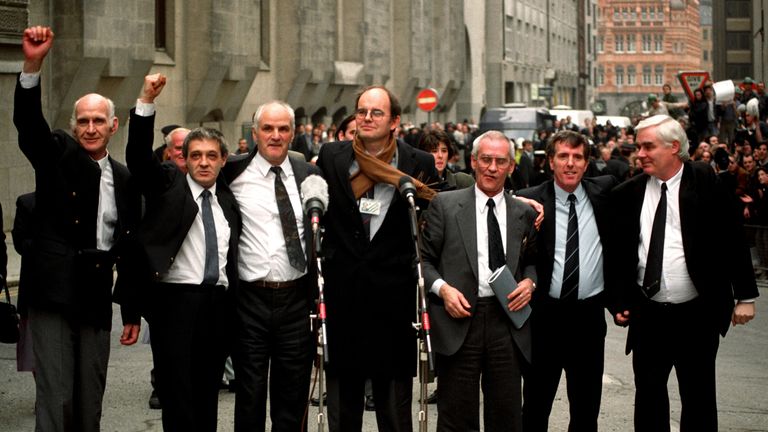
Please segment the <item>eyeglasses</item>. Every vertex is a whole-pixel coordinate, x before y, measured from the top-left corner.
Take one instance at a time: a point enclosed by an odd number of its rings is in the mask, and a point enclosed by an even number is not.
[[[477,159],[478,163],[482,168],[486,168],[492,165],[495,160],[497,168],[503,169],[507,167],[510,163],[510,159],[503,157],[495,157],[488,155],[480,155]]]
[[[371,109],[369,110],[364,108],[360,108],[355,111],[355,115],[357,119],[361,120],[366,118],[370,113],[371,119],[379,120],[383,118],[386,114],[385,112],[379,109]]]

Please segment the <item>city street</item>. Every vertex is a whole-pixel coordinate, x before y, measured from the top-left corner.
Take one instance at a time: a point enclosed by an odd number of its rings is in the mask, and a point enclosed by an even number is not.
[[[721,343],[718,359],[719,422],[721,431],[768,431],[768,390],[768,286],[763,284],[760,289],[761,297],[758,301],[757,319],[748,325],[732,329]],[[149,410],[147,403],[150,392],[149,373],[151,366],[151,354],[148,344],[125,347],[118,344],[119,314],[115,313],[112,348],[101,430],[123,432],[161,431],[160,410]],[[606,345],[606,358],[600,426],[601,431],[627,431],[632,429],[633,385],[630,357],[624,355],[625,330],[610,324]],[[0,430],[5,432],[24,432],[34,430],[34,384],[31,373],[16,373],[15,345],[0,344]],[[222,390],[220,394],[219,417],[219,431],[231,431],[233,427],[234,394]],[[552,432],[567,430],[568,413],[563,380],[550,424]],[[677,430],[677,420],[679,416],[679,398],[673,377],[670,384],[673,430]],[[364,431],[376,431],[374,413],[366,412]],[[436,430],[436,405],[429,405],[429,431]],[[316,418],[317,408],[310,407],[309,431],[317,431]],[[417,419],[418,385],[414,385],[414,418]],[[9,269],[12,276],[15,270],[13,266],[17,257],[12,256]],[[418,430],[418,424],[414,421],[414,430]]]

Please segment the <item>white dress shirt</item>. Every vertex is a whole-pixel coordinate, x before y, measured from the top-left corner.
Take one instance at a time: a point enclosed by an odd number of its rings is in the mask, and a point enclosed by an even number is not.
[[[244,172],[231,183],[230,187],[240,207],[243,221],[239,244],[239,279],[250,282],[261,280],[284,282],[298,279],[306,273],[297,270],[290,265],[274,189],[275,173],[270,170],[271,164],[257,153],[253,158]],[[300,239],[304,239],[303,211],[299,192],[290,161],[287,157],[281,165],[283,182],[287,190],[294,213]],[[307,246],[301,241],[303,250]]]
[[[198,207],[198,211],[180,248],[176,255],[173,263],[166,274],[161,276],[160,280],[166,283],[198,285],[202,283],[204,275],[206,251],[205,236],[205,231],[202,218],[202,194],[205,189],[197,183],[187,173],[186,178],[193,197]],[[230,235],[230,228],[216,195],[216,184],[208,189],[211,193],[210,203],[216,229],[218,251],[219,277],[217,285],[228,286],[226,271],[227,258]]]
[[[498,222],[502,240],[503,248],[506,257],[507,242],[506,215],[506,205],[503,191],[492,197],[488,196],[475,185],[475,206],[477,247],[478,257],[478,297],[490,297],[495,295],[488,282],[493,272],[489,266],[489,253],[487,221],[487,213],[488,209],[487,202],[490,197],[495,202],[494,213]],[[435,280],[430,288],[431,292],[439,296],[439,289],[447,282],[442,279]]]
[[[603,258],[601,241],[595,218],[594,210],[583,186],[580,183],[573,193],[576,198],[575,207],[578,224],[579,248],[579,266],[578,299],[582,300],[598,294],[604,290]],[[549,294],[551,298],[560,299],[565,259],[567,234],[570,206],[567,198],[570,194],[554,183],[555,197],[555,234],[553,270]]]
[[[667,208],[662,269],[662,275],[660,283],[660,291],[651,299],[658,302],[681,303],[689,301],[697,297],[698,293],[688,273],[682,238],[679,202],[680,187],[684,165],[682,165],[676,174],[667,181]],[[638,255],[637,284],[642,286],[645,273],[647,258],[655,214],[661,195],[661,179],[651,176],[647,181],[640,217],[640,241],[638,247]]]
[[[101,169],[101,173],[99,193],[99,200],[97,209],[96,232],[96,244],[98,249],[106,251],[110,251],[114,243],[114,232],[118,219],[114,189],[114,181],[113,170],[107,153],[102,159],[96,161]]]

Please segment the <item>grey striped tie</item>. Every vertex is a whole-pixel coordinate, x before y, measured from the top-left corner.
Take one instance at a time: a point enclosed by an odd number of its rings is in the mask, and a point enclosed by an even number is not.
[[[569,194],[568,198],[569,204],[569,216],[567,229],[565,259],[563,273],[563,279],[561,287],[560,300],[578,300],[579,270],[579,249],[578,222],[575,205],[576,198],[574,194]]]

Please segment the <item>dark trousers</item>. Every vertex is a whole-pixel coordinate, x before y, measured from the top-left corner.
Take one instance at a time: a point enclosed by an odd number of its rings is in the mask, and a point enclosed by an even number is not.
[[[525,361],[512,336],[512,325],[495,297],[480,298],[472,316],[466,319],[472,320],[464,343],[455,354],[448,356],[438,355],[439,373],[439,386],[437,431],[455,431],[460,432],[479,431],[479,391],[481,387],[484,395],[484,410],[483,414],[485,430],[490,432],[507,431],[518,432],[522,430],[521,399],[521,366]]]
[[[30,307],[29,312],[29,323],[32,339],[35,367],[36,400],[35,404],[36,432],[99,432],[110,349],[110,330],[97,328],[80,322],[72,316]]]
[[[630,339],[633,352],[633,364],[636,391],[635,400],[635,432],[670,432],[670,413],[667,383],[672,367],[676,370],[682,408],[680,426],[680,432],[704,432],[717,431],[716,379],[715,362],[720,339],[714,319],[699,299],[678,305],[663,305],[648,301],[636,314],[630,325]]]
[[[329,430],[333,432],[360,432],[362,427],[365,397],[365,388],[366,378],[352,375],[328,373],[327,387],[328,397],[328,410]],[[379,431],[386,432],[409,432],[413,430],[411,408],[413,385],[413,377],[391,378],[375,378],[371,378],[372,391],[375,402],[377,426]]]
[[[154,286],[147,314],[151,335],[151,342],[156,380],[156,389],[162,404],[162,421],[164,431],[215,431],[217,427],[218,395],[231,327],[231,304],[223,287],[159,283]]]
[[[235,431],[265,431],[267,393],[269,388],[270,415],[273,431],[298,432],[305,423],[304,414],[307,406],[314,346],[309,317],[309,297],[306,285],[302,279],[298,286],[289,288],[270,288],[258,287],[249,282],[241,281],[237,292],[237,328],[233,351],[233,363],[237,384],[235,407]]]
[[[598,430],[598,418],[600,409],[604,363],[604,345],[607,328],[604,309],[598,297],[568,303],[547,297],[541,299],[534,307],[531,319],[532,343],[532,360],[530,370],[525,374],[523,418],[525,432],[547,432],[550,414],[562,373],[566,374],[570,419],[568,432],[590,432]]]

